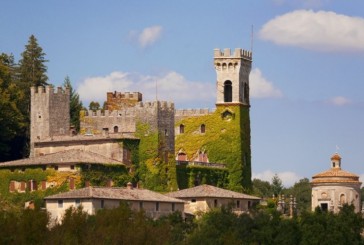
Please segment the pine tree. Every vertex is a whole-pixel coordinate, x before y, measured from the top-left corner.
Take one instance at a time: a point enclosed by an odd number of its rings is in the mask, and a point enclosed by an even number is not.
[[[18,106],[22,113],[25,119],[26,124],[25,129],[23,135],[24,135],[23,139],[19,143],[23,145],[23,157],[27,156],[29,153],[30,127],[30,87],[35,86],[44,86],[49,84],[47,82],[48,78],[46,74],[47,70],[47,66],[44,64],[49,61],[44,58],[45,54],[40,46],[38,45],[37,40],[34,35],[31,35],[27,45],[25,45],[25,51],[21,54],[22,58],[19,62],[18,75],[18,85],[22,93],[22,98],[19,102]]]
[[[280,195],[283,189],[283,186],[282,181],[277,174],[275,174],[272,179],[271,187],[272,187],[273,194],[276,196]]]
[[[69,76],[66,76],[66,77],[63,84],[64,87],[68,87],[70,91],[70,114],[71,126],[72,124],[75,128],[78,133],[80,129],[80,111],[82,110],[83,106],[81,100],[80,102],[79,94],[73,89]]]

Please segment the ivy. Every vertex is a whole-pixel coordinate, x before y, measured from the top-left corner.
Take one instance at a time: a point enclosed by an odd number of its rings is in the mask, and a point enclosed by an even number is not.
[[[106,186],[108,181],[112,179],[114,186],[124,187],[130,181],[132,181],[132,177],[128,173],[127,168],[123,165],[107,165],[99,164],[97,165],[80,165],[81,169],[81,183],[84,187],[86,181],[89,181],[92,186]]]
[[[250,135],[250,129],[249,108],[236,105],[219,105],[212,114],[195,117],[188,117],[176,122],[174,126],[178,127],[184,124],[184,133],[176,135],[175,148],[176,152],[183,151],[187,156],[191,160],[196,158],[200,150],[207,152],[208,156],[210,162],[225,163],[228,171],[228,183],[226,187],[232,190],[238,191],[249,190],[251,187],[251,167]],[[200,133],[200,128],[203,123],[205,126],[205,133]],[[209,182],[209,176],[206,176],[206,182]],[[178,183],[182,183],[185,180],[178,180]],[[180,174],[176,175],[181,178]]]

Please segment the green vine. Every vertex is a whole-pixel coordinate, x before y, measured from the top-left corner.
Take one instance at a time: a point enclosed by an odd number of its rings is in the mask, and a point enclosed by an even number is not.
[[[250,137],[250,131],[249,108],[236,105],[218,105],[214,113],[197,117],[188,117],[176,122],[175,125],[178,129],[179,125],[184,125],[184,133],[176,135],[175,148],[176,152],[182,151],[186,154],[189,160],[193,160],[197,157],[200,150],[205,151],[210,162],[222,163],[226,164],[227,169],[229,173],[228,178],[228,188],[237,191],[247,190],[251,188]],[[201,134],[200,129],[203,123],[205,126],[205,132]]]

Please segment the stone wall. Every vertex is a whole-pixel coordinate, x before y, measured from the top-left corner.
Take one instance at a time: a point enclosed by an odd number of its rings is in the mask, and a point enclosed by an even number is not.
[[[70,126],[70,92],[68,88],[63,89],[59,87],[55,92],[53,86],[46,86],[45,88],[40,86],[39,88],[31,87],[31,120],[30,133],[31,137],[30,141],[31,147],[31,156],[33,156],[33,145],[36,140],[41,140],[48,137],[56,135],[68,135]]]
[[[107,95],[107,102],[106,100],[107,107],[106,109],[111,111],[112,110],[119,110],[123,108],[132,107],[136,105],[137,103],[142,101],[142,94],[138,92],[127,92],[123,93],[114,91],[116,92],[108,92]]]

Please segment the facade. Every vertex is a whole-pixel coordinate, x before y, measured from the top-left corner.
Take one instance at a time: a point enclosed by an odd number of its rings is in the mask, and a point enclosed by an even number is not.
[[[176,211],[183,213],[184,209],[184,201],[166,196],[149,190],[143,189],[133,188],[132,184],[128,183],[128,188],[122,188],[88,187],[71,191],[50,196],[45,198],[46,208],[50,214],[52,222],[61,222],[63,216],[66,210],[72,207],[77,207],[81,205],[84,211],[91,215],[95,214],[99,209],[115,208],[119,206],[122,201],[128,204],[132,210],[139,211],[144,210],[149,217],[154,218],[158,218],[162,216],[170,214]]]
[[[331,158],[331,168],[328,170],[315,175],[312,178],[311,187],[312,185],[312,210],[315,210],[316,207],[319,207],[323,210],[327,210],[335,213],[339,212],[341,207],[345,204],[354,205],[356,213],[361,211],[360,205],[361,195],[360,189],[361,183],[359,180],[359,176],[348,172],[341,169],[341,158],[339,154],[335,153]]]
[[[224,50],[214,49],[214,66],[217,74],[216,107],[213,111],[202,109],[190,109],[175,110],[174,103],[163,101],[142,102],[142,93],[134,92],[107,92],[106,110],[84,111],[80,114],[81,130],[78,136],[70,125],[70,92],[68,88],[54,90],[51,86],[31,88],[31,134],[30,139],[31,151],[29,160],[1,163],[0,167],[16,169],[18,171],[28,167],[61,167],[77,165],[75,161],[81,160],[72,153],[80,150],[86,155],[97,154],[103,157],[102,162],[97,162],[101,166],[115,161],[126,167],[132,177],[138,167],[144,171],[135,181],[147,188],[166,191],[187,188],[204,183],[220,186],[241,192],[251,187],[251,172],[249,78],[252,59],[251,52],[236,48],[232,53],[229,48]],[[74,160],[68,158],[68,163],[59,164],[53,157],[41,157],[56,154],[73,155]],[[77,166],[88,165],[83,160]]]
[[[214,208],[218,208],[224,206],[226,207],[231,206],[233,211],[238,214],[248,212],[250,208],[254,206],[260,202],[260,198],[258,197],[247,195],[242,193],[236,192],[231,191],[209,185],[202,185],[194,187],[174,192],[166,193],[167,196],[183,200],[185,203],[184,209],[186,214],[195,215],[199,216],[200,214],[205,213],[209,211]]]

